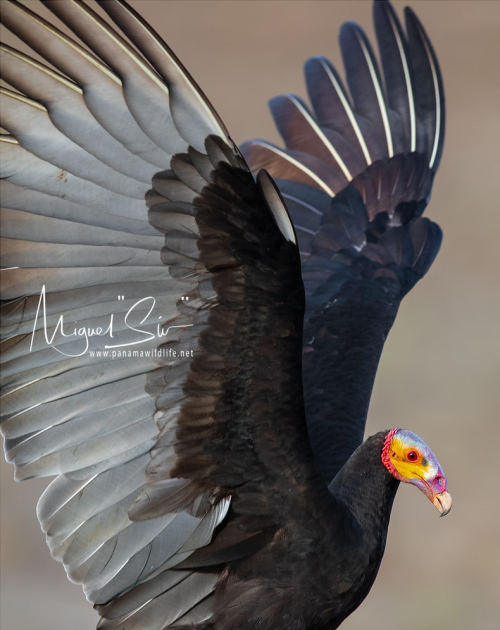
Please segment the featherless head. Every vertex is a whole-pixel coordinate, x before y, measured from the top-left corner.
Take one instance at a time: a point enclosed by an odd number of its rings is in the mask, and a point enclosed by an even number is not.
[[[382,452],[382,462],[389,472],[398,480],[415,485],[431,500],[442,516],[446,515],[451,509],[452,501],[451,496],[447,490],[447,481],[442,469],[436,457],[432,451],[419,436],[410,431],[399,429],[393,429],[387,434]]]

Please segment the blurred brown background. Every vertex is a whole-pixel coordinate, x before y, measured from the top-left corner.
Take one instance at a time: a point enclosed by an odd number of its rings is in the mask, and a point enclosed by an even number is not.
[[[500,85],[500,3],[493,0],[412,0],[412,4],[433,41],[443,71],[447,100],[447,136],[444,155],[427,215],[438,222],[445,232],[442,249],[428,276],[406,297],[384,352],[371,405],[367,434],[398,425],[416,431],[433,448],[446,472],[455,504],[450,515],[442,520],[427,499],[410,486],[401,487],[395,504],[386,553],[379,576],[367,600],[341,627],[346,630],[498,630],[500,613],[499,388],[499,273]],[[300,68],[307,57],[322,54],[341,65],[336,38],[343,20],[357,20],[373,37],[370,0],[300,1],[154,1],[140,0],[132,3],[166,39],[208,95],[237,142],[256,136],[279,141],[265,103],[271,96],[290,91],[306,97]],[[62,566],[51,559],[35,516],[35,504],[46,482],[38,480],[16,485],[12,480],[13,469],[3,462],[1,508],[1,630],[91,630],[98,618],[78,587],[67,582]],[[400,13],[405,3],[394,3]],[[28,5],[35,10],[38,4],[28,0]]]

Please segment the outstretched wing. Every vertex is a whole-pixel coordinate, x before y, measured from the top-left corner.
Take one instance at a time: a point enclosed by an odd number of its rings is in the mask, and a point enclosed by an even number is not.
[[[397,312],[401,299],[428,270],[441,244],[440,227],[421,216],[429,200],[432,182],[442,154],[444,134],[444,94],[439,66],[429,39],[414,13],[406,8],[406,36],[389,1],[374,0],[374,18],[383,72],[383,78],[367,37],[357,23],[344,23],[339,35],[346,73],[348,91],[336,70],[325,57],[313,57],[305,64],[305,77],[313,111],[297,95],[283,95],[270,100],[270,110],[286,145],[283,149],[263,140],[251,140],[241,148],[253,172],[265,167],[276,180],[291,215],[298,238],[306,296],[303,349],[303,377],[307,421],[317,466],[328,484],[362,440],[375,375],[383,345]]]
[[[6,0],[2,8],[3,23],[34,49],[51,67],[6,46],[2,50],[2,75],[14,90],[3,89],[2,126],[10,134],[2,137],[2,378],[2,429],[7,457],[16,467],[16,479],[56,475],[39,502],[38,515],[53,556],[63,562],[71,580],[81,583],[102,617],[99,627],[150,630],[207,619],[218,609],[213,593],[221,579],[228,614],[250,615],[264,580],[249,588],[238,586],[237,561],[264,548],[279,529],[282,546],[290,538],[289,514],[310,514],[309,504],[320,492],[319,506],[329,506],[327,489],[314,490],[315,471],[307,440],[301,385],[301,349],[304,296],[294,232],[278,191],[265,171],[256,183],[214,111],[171,51],[125,2],[110,0],[100,3],[127,37],[128,41],[82,2],[44,2],[88,47],[84,48],[18,2]],[[252,577],[263,577],[275,563],[270,550],[253,566]],[[232,561],[233,573],[220,573]]]

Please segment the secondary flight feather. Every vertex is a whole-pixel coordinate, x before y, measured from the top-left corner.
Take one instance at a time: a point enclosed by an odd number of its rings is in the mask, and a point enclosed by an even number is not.
[[[441,155],[444,135],[444,97],[439,67],[429,40],[416,16],[407,9],[405,33],[388,1],[373,5],[383,73],[363,31],[355,23],[343,25],[340,37],[348,88],[328,60],[318,56],[306,62],[306,80],[312,108],[293,94],[274,98],[269,105],[286,147],[255,139],[237,148],[215,110],[173,52],[125,1],[99,1],[110,22],[81,0],[43,2],[81,41],[71,38],[16,0],[3,0],[2,23],[38,54],[37,60],[9,46],[2,46],[2,74],[11,89],[2,87],[2,275],[2,429],[7,459],[16,465],[16,479],[55,475],[40,500],[37,513],[52,553],[98,609],[101,629],[156,630],[175,627],[219,630],[336,628],[360,603],[370,590],[382,558],[392,503],[400,480],[418,486],[444,515],[452,507],[444,473],[430,448],[411,431],[392,429],[363,440],[368,406],[380,353],[403,296],[426,273],[439,249],[441,230],[423,215]]]

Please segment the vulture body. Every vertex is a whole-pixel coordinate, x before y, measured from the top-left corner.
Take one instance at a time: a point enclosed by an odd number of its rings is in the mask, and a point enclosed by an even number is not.
[[[81,0],[43,2],[83,43],[77,42],[15,0],[2,0],[2,23],[39,54],[37,59],[2,45],[2,76],[12,89],[2,88],[2,310],[2,429],[7,459],[16,465],[16,479],[55,475],[40,500],[37,512],[51,551],[99,610],[101,630],[162,630],[168,628],[208,630],[334,630],[361,603],[373,584],[383,555],[391,508],[400,480],[418,486],[444,516],[452,506],[444,474],[432,451],[416,434],[398,428],[362,440],[377,363],[402,298],[427,271],[439,249],[441,232],[423,213],[440,160],[444,135],[444,99],[440,71],[432,46],[416,16],[407,9],[405,35],[389,2],[376,1],[373,9],[384,77],[363,31],[351,22],[342,27],[340,39],[346,70],[348,91],[328,59],[315,57],[304,68],[312,109],[294,94],[277,97],[269,105],[286,147],[255,139],[237,148],[215,110],[171,50],[131,7],[121,0],[99,1],[110,22]]]

